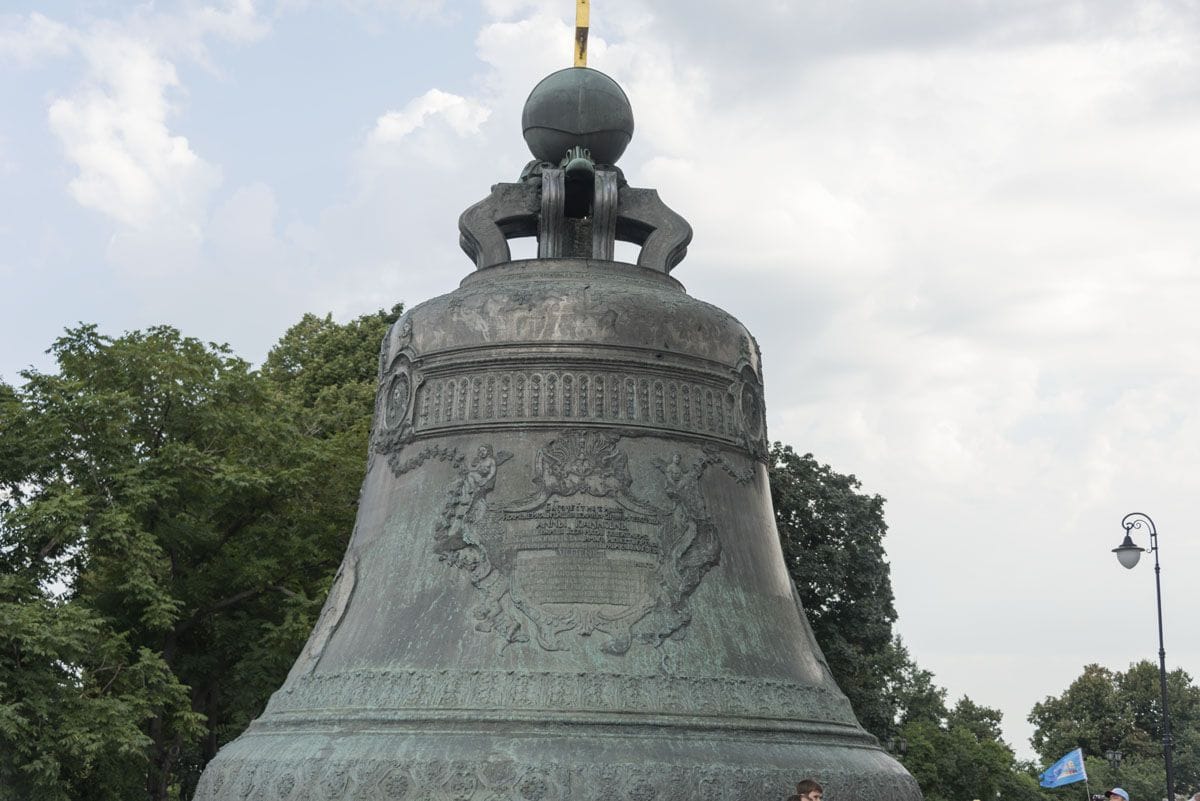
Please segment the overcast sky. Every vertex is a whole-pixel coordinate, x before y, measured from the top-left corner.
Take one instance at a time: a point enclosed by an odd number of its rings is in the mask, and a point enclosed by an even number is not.
[[[589,64],[617,78],[632,100],[638,130],[621,164],[632,185],[652,187],[696,229],[689,256],[674,273],[696,297],[723,305],[751,328],[763,349],[770,435],[835,466],[886,497],[899,630],[917,661],[951,692],[1003,710],[1008,741],[1029,757],[1027,713],[1035,702],[1062,691],[1089,661],[1117,669],[1157,656],[1153,571],[1147,562],[1125,572],[1112,556],[1126,511],[1147,511],[1161,530],[1167,663],[1200,674],[1200,7],[1194,2],[710,0],[706,3],[594,0]],[[102,0],[7,1],[0,26],[0,374],[12,383],[24,367],[50,368],[44,351],[65,326],[93,321],[109,334],[166,322],[258,362],[285,328],[309,311],[349,318],[402,300],[410,305],[454,288],[472,266],[457,248],[457,215],[498,181],[515,181],[527,158],[518,123],[524,97],[542,75],[570,64],[574,2],[394,0],[133,3]]]

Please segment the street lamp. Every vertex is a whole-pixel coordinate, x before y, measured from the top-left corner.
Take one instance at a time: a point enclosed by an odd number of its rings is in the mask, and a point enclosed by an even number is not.
[[[1172,762],[1172,743],[1168,704],[1167,677],[1163,639],[1162,609],[1158,535],[1153,522],[1148,515],[1134,512],[1125,516],[1122,520],[1125,536],[1121,544],[1113,550],[1122,566],[1130,570],[1137,564],[1144,549],[1134,543],[1131,537],[1132,530],[1146,528],[1150,537],[1150,550],[1155,555],[1155,572],[1159,650],[1159,667],[1163,722],[1162,736],[1166,778],[1167,801],[1175,801]]]
[[[1105,751],[1105,758],[1109,763],[1114,773],[1114,775],[1119,776],[1119,766],[1122,760],[1123,756],[1122,752],[1118,750],[1110,750]]]

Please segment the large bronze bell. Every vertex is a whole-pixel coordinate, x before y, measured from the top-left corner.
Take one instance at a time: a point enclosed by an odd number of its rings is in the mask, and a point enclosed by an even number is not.
[[[536,155],[518,183],[500,184],[459,219],[463,246],[478,267],[454,292],[421,304],[397,321],[382,346],[373,440],[355,531],[316,628],[282,688],[248,730],[220,751],[201,777],[197,800],[257,800],[652,801],[783,801],[806,775],[823,782],[829,801],[913,801],[922,797],[913,779],[862,729],[827,668],[785,568],[770,501],[760,356],[750,332],[723,310],[691,298],[668,272],[684,257],[692,229],[650,190],[629,187],[613,164],[632,132],[632,115],[621,89],[600,72],[574,67],[543,80],[526,105],[527,132]],[[561,158],[578,146],[595,158],[594,181],[566,182]],[[539,258],[512,262],[507,238],[536,234]],[[641,245],[637,265],[612,261],[614,238]]]

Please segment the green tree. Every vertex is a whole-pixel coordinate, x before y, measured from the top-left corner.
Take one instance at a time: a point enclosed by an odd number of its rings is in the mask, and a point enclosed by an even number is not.
[[[1083,672],[1061,696],[1047,698],[1033,707],[1028,721],[1036,727],[1030,743],[1048,765],[1076,747],[1082,748],[1085,754],[1102,755],[1109,749],[1123,749],[1125,737],[1133,730],[1131,710],[1126,708],[1117,694],[1114,674],[1106,668],[1093,664],[1085,667]]]
[[[203,344],[165,326],[110,339],[89,325],[68,331],[51,349],[59,366],[56,374],[26,373],[23,388],[0,388],[0,561],[13,580],[2,587],[0,612],[0,785],[32,789],[20,798],[134,798],[133,783],[149,798],[187,797],[202,765],[252,718],[281,681],[308,633],[349,537],[366,454],[378,345],[395,314],[380,312],[343,325],[308,316],[286,334],[260,373],[219,346]],[[107,717],[111,738],[98,740],[90,726]]]
[[[979,741],[998,741],[1002,739],[1001,725],[1002,713],[995,709],[978,705],[965,695],[946,716],[946,726],[951,729],[962,728],[968,731]]]
[[[1108,771],[1102,757],[1110,750],[1122,751],[1123,757],[1120,770],[1121,783],[1136,796],[1159,797],[1165,788],[1165,770],[1162,755],[1162,713],[1158,666],[1149,661],[1140,661],[1122,673],[1093,664],[1085,666],[1081,675],[1059,696],[1050,696],[1034,706],[1028,719],[1036,727],[1031,742],[1047,765],[1076,747],[1082,748],[1085,756],[1096,758],[1098,769]],[[1200,690],[1185,671],[1177,669],[1168,674],[1168,692],[1173,740],[1174,771],[1177,789],[1200,786]]]
[[[902,666],[891,679],[890,684],[896,707],[896,724],[901,727],[905,724],[916,721],[928,721],[939,723],[945,719],[949,712],[946,706],[946,690],[935,683],[933,673],[920,667],[909,657],[907,649],[897,637],[893,645],[901,654]]]
[[[1193,683],[1190,675],[1181,669],[1168,672],[1168,698],[1173,746],[1172,751],[1176,790],[1182,793],[1186,787],[1200,792],[1200,687]],[[1134,730],[1129,739],[1149,743],[1137,753],[1155,765],[1162,766],[1161,745],[1163,731],[1160,677],[1158,665],[1146,659],[1131,665],[1125,672],[1114,674],[1119,694],[1128,704],[1132,715]],[[1138,735],[1133,732],[1144,733],[1145,741]]]
[[[158,654],[144,648],[133,650],[93,611],[80,605],[53,600],[24,576],[0,574],[0,801],[123,801],[144,792],[147,749],[153,744],[144,731],[153,719],[165,720],[171,729],[196,734],[201,723],[191,710],[186,686],[179,683]]]
[[[358,431],[365,449],[376,386],[380,345],[391,325],[403,312],[403,304],[397,304],[389,311],[382,310],[362,316],[344,324],[336,323],[329,314],[323,317],[307,313],[282,336],[265,361],[262,372],[267,379],[282,387],[305,408],[314,411],[313,425],[319,424],[318,433],[326,435],[348,430]]]
[[[775,442],[770,451],[770,486],[786,563],[814,632],[835,677],[865,728],[883,739],[894,735],[898,712],[895,686],[909,661],[906,653],[893,638],[892,625],[896,619],[890,573],[882,542],[886,531],[882,496],[862,494],[860,482],[852,475],[843,475],[816,461],[811,454],[799,455],[791,447]]]
[[[945,690],[937,686],[932,673],[919,667],[892,629],[896,618],[890,574],[883,543],[887,528],[883,512],[885,500],[880,496],[862,493],[860,481],[819,463],[811,454],[799,455],[790,447],[777,442],[771,447],[769,475],[773,502],[786,565],[799,593],[811,626],[840,688],[846,693],[863,727],[885,742],[899,736],[905,723],[924,720],[940,727],[946,718]]]
[[[899,730],[907,748],[902,761],[920,785],[927,801],[957,801],[961,799],[992,799],[999,795],[1007,800],[1036,801],[1042,797],[1035,780],[1017,765],[1012,749],[1000,737],[1001,712],[979,705],[964,695],[940,720],[923,716],[910,718]]]

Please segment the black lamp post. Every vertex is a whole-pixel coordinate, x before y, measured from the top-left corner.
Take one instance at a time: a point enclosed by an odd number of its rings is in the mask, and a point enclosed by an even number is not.
[[[1126,534],[1121,545],[1113,549],[1121,565],[1131,570],[1138,562],[1145,549],[1138,546],[1132,541],[1131,530],[1144,528],[1149,532],[1151,546],[1149,550],[1154,553],[1159,646],[1159,665],[1163,723],[1162,728],[1162,736],[1166,778],[1167,800],[1171,801],[1175,800],[1172,763],[1172,743],[1168,705],[1167,678],[1163,640],[1162,610],[1158,536],[1153,522],[1149,516],[1142,513],[1130,513],[1121,520]]]
[[[1122,751],[1116,750],[1107,750],[1105,753],[1105,757],[1113,771],[1115,776],[1119,776],[1119,767],[1123,757]]]

